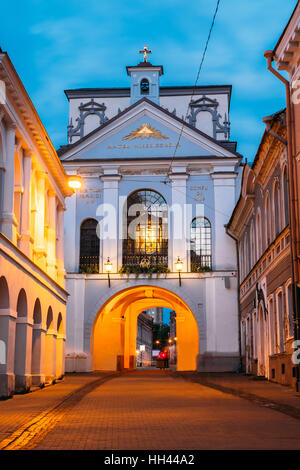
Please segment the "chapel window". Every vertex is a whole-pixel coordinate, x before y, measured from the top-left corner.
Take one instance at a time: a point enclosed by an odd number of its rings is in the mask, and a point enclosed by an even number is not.
[[[127,199],[127,206],[124,211],[126,215],[125,219],[123,247],[123,266],[142,267],[160,266],[168,267],[168,208],[165,200],[158,192],[147,189],[143,189],[133,192]]]
[[[191,272],[196,272],[208,270],[211,270],[212,266],[212,251],[211,228],[211,223],[207,218],[203,217],[197,217],[192,220],[191,227]]]
[[[98,223],[96,219],[89,218],[82,222],[80,229],[80,250],[79,271],[89,273],[95,273],[99,272],[99,249],[100,247],[99,238],[97,234],[97,227]]]
[[[141,80],[140,87],[141,94],[148,95],[149,93],[149,88],[150,88],[148,79],[144,78]]]

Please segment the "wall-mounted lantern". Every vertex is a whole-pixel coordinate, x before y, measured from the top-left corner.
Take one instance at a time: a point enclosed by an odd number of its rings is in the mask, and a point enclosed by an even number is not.
[[[183,263],[178,255],[178,258],[175,264],[176,269],[179,274],[179,286],[181,286],[181,272],[183,268]]]
[[[108,257],[106,262],[104,263],[105,271],[107,272],[108,276],[108,285],[109,289],[111,287],[110,278],[110,273],[112,270],[112,263],[110,262],[110,258]]]

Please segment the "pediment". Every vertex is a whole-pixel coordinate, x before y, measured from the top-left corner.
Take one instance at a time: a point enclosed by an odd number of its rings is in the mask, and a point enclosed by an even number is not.
[[[143,100],[106,123],[79,141],[67,147],[61,156],[62,161],[78,160],[127,159],[155,158],[202,157],[212,158],[221,157],[237,157],[236,154],[223,147],[214,139],[190,126],[158,106],[153,104],[148,100]]]

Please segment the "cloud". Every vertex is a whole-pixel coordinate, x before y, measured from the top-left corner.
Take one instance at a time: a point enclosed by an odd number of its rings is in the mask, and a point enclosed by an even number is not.
[[[13,11],[6,6],[5,16],[8,24],[6,35],[11,46],[15,46],[15,57],[17,70],[21,69],[23,81],[27,84],[32,98],[56,146],[65,142],[68,106],[63,90],[67,88],[130,86],[124,67],[139,61],[138,51],[146,43],[153,51],[151,62],[164,65],[165,74],[162,78],[162,85],[194,84],[206,41],[216,1],[209,2],[201,0],[186,3],[179,0],[152,0],[151,5],[145,0],[125,1],[71,0],[44,2],[26,0],[26,8],[21,4],[22,21],[18,23],[15,34],[11,27],[16,21]],[[281,84],[267,71],[263,51],[274,46],[291,13],[293,5],[286,6],[279,0],[253,0],[249,2],[238,2],[234,0],[225,0],[220,6],[198,84],[233,84],[231,110],[232,134],[241,142],[240,146],[253,152],[253,143],[259,140],[262,116],[274,112],[282,106],[284,95]]]

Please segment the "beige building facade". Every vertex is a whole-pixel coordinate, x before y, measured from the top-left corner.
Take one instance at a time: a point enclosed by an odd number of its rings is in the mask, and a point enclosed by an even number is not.
[[[67,295],[65,284],[63,230],[65,204],[64,199],[71,193],[67,185],[67,177],[50,140],[24,87],[7,54],[0,50],[0,82],[1,86],[0,107],[0,313],[0,397],[9,396],[17,392],[27,391],[33,386],[42,386],[46,383],[51,383],[64,375],[65,317]]]

